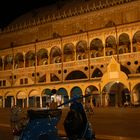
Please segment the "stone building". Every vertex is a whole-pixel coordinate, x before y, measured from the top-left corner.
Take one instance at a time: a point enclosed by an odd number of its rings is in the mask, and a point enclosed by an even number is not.
[[[14,105],[18,105],[24,107],[46,107],[46,102],[50,102],[52,97],[59,104],[66,101],[75,94],[84,95],[88,93],[91,94],[90,99],[84,99],[84,104],[87,100],[91,100],[96,107],[105,106],[123,106],[129,104],[136,105],[140,105],[140,0],[71,0],[71,2],[61,1],[55,5],[51,5],[31,11],[19,17],[2,30],[0,32],[0,107],[10,107]],[[56,91],[56,93],[52,93],[52,90]]]

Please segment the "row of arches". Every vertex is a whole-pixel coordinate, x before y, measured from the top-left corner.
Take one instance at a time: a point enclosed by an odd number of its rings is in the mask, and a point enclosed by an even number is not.
[[[11,91],[4,94],[6,95],[0,97],[0,105],[4,107],[12,107],[13,105],[17,105],[23,107],[46,107],[46,103],[49,102],[51,102],[52,99],[56,101],[58,106],[59,105],[65,103],[75,95],[75,94],[80,96],[83,95],[90,94],[91,96],[86,97],[88,98],[83,98],[83,103],[85,104],[91,101],[91,103],[94,107],[107,106],[119,106],[121,107],[127,105],[140,105],[140,83],[136,84],[132,90],[127,88],[124,84],[119,82],[120,81],[114,81],[107,83],[102,89],[100,92],[100,88],[93,85],[89,85],[85,88],[85,92],[80,86],[75,86],[68,90],[64,87],[62,87],[58,89],[53,89],[46,88],[42,91],[41,92],[35,89],[33,89],[28,93],[22,90],[16,93],[16,94]],[[51,92],[54,90],[55,90],[55,92]],[[65,104],[66,106],[69,104]]]
[[[134,35],[132,41],[131,41],[129,36],[127,33],[123,33],[120,35],[118,40],[112,35],[108,36],[105,41],[105,47],[103,44],[102,40],[98,38],[96,38],[91,41],[89,46],[88,47],[88,42],[84,40],[80,41],[76,44],[76,47],[73,43],[69,43],[64,46],[62,51],[61,47],[57,46],[52,47],[50,51],[50,53],[47,49],[43,48],[39,50],[35,53],[35,51],[30,51],[23,55],[23,53],[12,54],[12,53],[4,57],[5,58],[0,57],[0,70],[8,70],[14,68],[20,68],[27,67],[44,65],[56,63],[66,62],[80,60],[84,59],[100,57],[106,55],[104,56],[108,56],[113,55],[118,53],[121,54],[126,53],[130,53],[131,51],[131,42],[133,45],[132,51],[135,52],[139,51],[140,49],[140,31],[137,31]],[[14,63],[14,67],[13,65]]]

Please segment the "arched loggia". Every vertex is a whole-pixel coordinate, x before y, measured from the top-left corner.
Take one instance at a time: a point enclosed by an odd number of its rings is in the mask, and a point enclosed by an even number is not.
[[[76,97],[81,96],[83,95],[82,92],[81,88],[77,86],[76,86],[72,88],[70,92],[70,97],[73,98],[74,96],[78,96]]]
[[[96,87],[92,85],[91,85],[87,87],[85,91],[86,94],[90,94],[90,96],[86,98],[85,99],[85,104],[88,104],[90,101],[91,106],[98,107],[101,105],[101,100],[99,92],[97,88],[98,87]]]
[[[60,88],[58,89],[56,95],[57,93],[56,99],[57,97],[56,101],[57,99],[57,104],[59,105],[67,102],[69,98],[68,95],[67,90],[64,88]],[[66,106],[68,106],[68,104],[63,105]]]
[[[128,105],[130,105],[131,101],[130,96],[130,92],[126,86],[122,83],[118,81],[113,81],[105,85],[102,91],[102,95],[103,105],[106,106],[118,106],[122,107],[120,106],[125,106],[127,101]]]

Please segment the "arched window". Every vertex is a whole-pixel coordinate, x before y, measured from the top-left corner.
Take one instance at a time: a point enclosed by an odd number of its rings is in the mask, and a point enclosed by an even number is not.
[[[94,57],[98,57],[103,56],[103,44],[101,40],[97,38],[96,38],[92,40],[90,44],[90,51],[92,55],[91,57],[93,58]],[[97,56],[97,54],[98,54],[98,55]]]
[[[86,41],[81,41],[77,43],[76,47],[76,51],[77,59],[79,60],[83,59],[87,59],[88,58],[88,54],[87,43]],[[85,57],[82,56],[85,55]],[[80,57],[79,58],[79,56],[80,56]]]
[[[62,59],[62,53],[59,47],[56,46],[52,48],[50,54],[50,62],[51,64],[56,63],[61,63]]]
[[[64,46],[64,52],[63,50],[64,54],[64,59],[63,57],[64,61],[65,62],[74,61],[75,59],[74,45],[71,43],[67,44]]]
[[[130,52],[131,48],[130,50],[130,40],[128,34],[124,33],[122,33],[119,37],[119,49],[118,47],[119,50],[122,49],[121,53],[126,53]]]
[[[37,65],[47,65],[48,63],[48,54],[47,50],[42,48],[43,49],[40,49],[37,53]]]
[[[140,51],[140,31],[138,31],[134,34],[132,42],[133,44],[133,52],[135,52]]]

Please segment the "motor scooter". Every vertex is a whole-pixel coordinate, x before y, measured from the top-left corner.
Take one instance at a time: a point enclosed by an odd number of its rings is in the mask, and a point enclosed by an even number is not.
[[[92,129],[90,122],[88,120],[85,126],[84,131],[80,133],[80,137],[79,134],[77,134],[73,137],[69,137],[68,133],[69,133],[73,134],[75,130],[73,129],[68,129],[68,131],[64,130],[66,131],[66,136],[61,136],[58,134],[58,130],[56,126],[60,119],[62,114],[62,109],[56,108],[58,109],[31,109],[27,110],[28,121],[27,122],[26,126],[23,127],[21,131],[20,129],[20,135],[18,132],[18,139],[15,140],[95,140],[95,134],[93,130]],[[59,107],[65,104],[69,103],[73,101],[73,98],[65,103],[62,104],[57,107]],[[68,124],[72,124],[74,119]],[[81,117],[77,118],[78,121],[77,122],[81,119],[79,118]],[[68,128],[70,126],[66,124]],[[70,114],[70,110],[68,113]],[[81,122],[78,124],[82,123],[84,122]],[[69,117],[72,118],[72,116]],[[72,132],[69,132],[70,131]],[[15,135],[16,137],[16,134]]]

